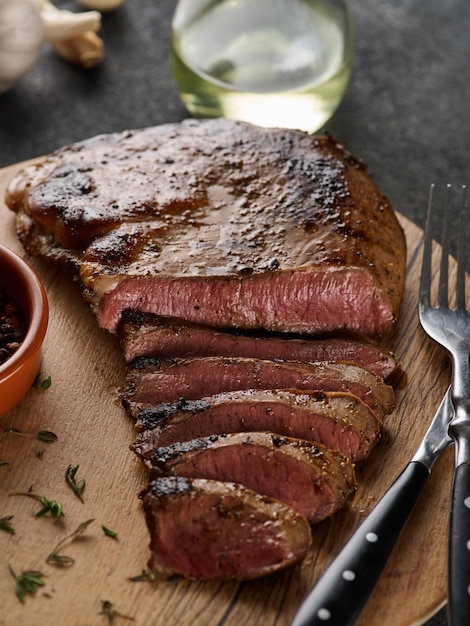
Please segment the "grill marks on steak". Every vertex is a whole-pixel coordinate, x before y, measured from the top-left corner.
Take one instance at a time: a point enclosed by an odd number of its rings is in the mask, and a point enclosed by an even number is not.
[[[294,390],[243,390],[225,393],[194,401],[183,401],[160,405],[154,408],[137,411],[136,420],[137,440],[132,446],[133,451],[144,460],[149,460],[155,449],[198,438],[237,432],[267,431],[280,435],[319,443],[331,449],[337,450],[357,462],[365,459],[380,437],[380,421],[365,404],[352,394],[324,392],[302,392]]]
[[[235,357],[248,357],[272,360],[287,360],[313,362],[321,361],[334,362],[351,362],[362,366],[385,379],[393,380],[399,376],[399,367],[394,355],[366,337],[336,336],[312,338],[264,334],[250,335],[215,329],[207,326],[193,325],[173,319],[163,318],[127,311],[119,328],[120,343],[126,362],[131,363],[135,358],[150,357],[164,359],[214,356]]]
[[[350,460],[337,452],[304,440],[288,438],[265,432],[251,432],[205,437],[156,449],[145,463],[152,468],[152,476],[169,475],[234,482],[245,486],[263,495],[282,501],[304,516],[312,523],[323,520],[342,508],[356,489],[354,469]]]
[[[159,361],[145,360],[136,363],[128,369],[126,389],[123,394],[124,405],[129,407],[135,403],[144,408],[167,402],[173,402],[181,398],[196,400],[204,396],[245,389],[290,389],[320,391],[335,391],[348,392],[357,396],[380,417],[391,413],[396,405],[393,389],[380,378],[360,367],[348,364],[282,362],[257,359],[240,358],[206,357],[202,358],[166,360]]]
[[[27,251],[61,261],[70,261],[78,267],[85,292],[102,326],[116,332],[123,310],[128,308],[220,327],[232,326],[312,333],[344,328],[375,335],[388,334],[396,321],[403,292],[405,272],[405,236],[390,205],[370,177],[365,166],[329,135],[315,137],[296,131],[261,128],[221,119],[186,122],[96,137],[64,148],[22,172],[8,185],[7,204],[18,213],[18,233]]]
[[[191,578],[232,580],[256,578],[283,569],[300,561],[304,558],[311,544],[310,528],[306,519],[281,502],[260,495],[238,484],[201,479],[189,479],[178,477],[165,477],[151,481],[147,490],[142,496],[144,509],[151,539],[150,548],[151,552],[150,569],[166,575],[178,574]]]

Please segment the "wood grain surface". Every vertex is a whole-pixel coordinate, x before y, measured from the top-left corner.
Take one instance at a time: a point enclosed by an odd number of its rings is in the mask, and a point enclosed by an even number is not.
[[[413,454],[449,382],[450,370],[442,351],[423,335],[417,320],[417,289],[420,270],[421,230],[399,215],[409,241],[407,286],[399,326],[390,343],[407,373],[407,385],[398,391],[397,409],[385,422],[383,438],[366,463],[357,469],[359,488],[352,503],[332,519],[313,527],[313,549],[303,566],[259,580],[239,583],[195,582],[183,580],[130,582],[147,567],[148,535],[138,494],[146,483],[146,472],[128,446],[133,440],[133,425],[119,403],[118,392],[124,376],[123,360],[114,338],[98,327],[69,271],[27,256],[15,237],[14,216],[3,204],[4,188],[18,166],[0,169],[0,242],[21,254],[34,267],[45,285],[50,305],[50,323],[43,351],[42,377],[52,376],[49,390],[31,389],[19,406],[0,418],[0,460],[9,464],[0,466],[0,518],[12,515],[15,535],[0,531],[0,626],[91,626],[131,624],[138,626],[213,626],[288,625],[307,592],[354,529],[374,505]],[[421,623],[445,602],[447,522],[453,458],[450,448],[441,457],[358,624],[362,626],[408,626]],[[10,568],[18,574],[26,570],[41,570],[46,584],[20,604],[15,594],[15,583]],[[83,533],[59,552],[76,560],[71,566],[49,565],[45,559],[61,541],[89,518],[94,520]],[[29,491],[63,503],[63,518],[34,517],[41,505],[33,499],[11,493]],[[78,466],[77,478],[87,480],[81,503],[64,480],[67,466]],[[55,443],[45,443],[34,438],[3,433],[10,427],[32,434],[46,428],[59,436]],[[102,613],[104,601],[112,603],[116,613],[113,619]],[[104,534],[102,525],[118,533],[117,540]]]

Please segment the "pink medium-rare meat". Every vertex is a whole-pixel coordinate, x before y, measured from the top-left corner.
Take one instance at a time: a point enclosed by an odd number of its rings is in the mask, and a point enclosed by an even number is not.
[[[189,479],[178,477],[164,477],[151,481],[142,498],[150,539],[151,558],[149,564],[150,570],[167,576],[182,575],[188,578],[198,578],[224,580],[252,579],[278,571],[301,561],[306,555],[311,544],[311,532],[307,520],[283,503],[260,495],[240,485],[202,479]]]
[[[346,364],[285,362],[245,358],[205,357],[189,359],[147,360],[136,363],[127,369],[126,388],[123,394],[123,405],[130,408],[137,404],[145,408],[168,402],[174,402],[180,399],[194,400],[224,392],[246,389],[291,389],[317,391],[340,391],[354,394],[370,407],[379,418],[392,412],[395,407],[395,395],[392,387],[384,383],[383,379],[356,365]]]
[[[343,507],[356,490],[354,467],[349,458],[315,443],[262,432],[250,432],[205,437],[156,449],[148,460],[143,461],[152,469],[151,476],[175,475],[190,478],[201,478],[238,483],[263,495],[285,502],[313,524],[330,516]]]
[[[386,308],[384,301],[375,294],[369,277],[363,271],[352,268],[330,268],[326,271],[308,271],[303,269],[281,272],[269,270],[260,274],[253,274],[249,277],[210,277],[202,279],[186,278],[168,279],[161,275],[155,277],[143,276],[126,277],[111,292],[104,294],[97,309],[99,322],[105,328],[116,333],[124,309],[131,308],[140,311],[151,311],[164,316],[171,316],[215,327],[258,328],[284,332],[317,333],[344,329],[360,331],[370,335],[384,335],[392,329],[392,318]],[[103,268],[91,263],[87,265],[90,273],[82,276],[85,285],[95,280],[99,281],[103,275]]]
[[[288,360],[314,362],[318,361],[355,363],[379,375],[386,380],[395,381],[400,376],[400,368],[394,355],[366,337],[348,336],[335,336],[307,338],[289,335],[285,336],[265,333],[261,335],[235,333],[205,326],[184,323],[177,320],[126,311],[119,329],[120,344],[127,364],[140,357],[173,358],[183,358],[213,356],[251,357],[272,360]]]
[[[239,432],[265,431],[289,437],[314,441],[340,452],[356,463],[365,459],[380,437],[380,421],[364,403],[352,394],[333,392],[303,392],[291,390],[256,390],[252,389],[225,393],[195,401],[182,401],[139,411],[136,416],[137,441],[131,447],[141,459],[148,459],[156,448],[207,436]]]
[[[9,184],[6,198],[8,206],[17,213],[17,232],[27,251],[59,261],[70,261],[78,268],[85,292],[102,326],[115,333],[126,308],[218,327],[263,328],[271,330],[313,333],[344,329],[377,336],[387,335],[395,325],[402,297],[405,277],[405,236],[390,204],[369,175],[366,166],[329,135],[315,137],[300,131],[258,128],[247,124],[222,120],[197,120],[99,136],[65,147],[19,173]]]

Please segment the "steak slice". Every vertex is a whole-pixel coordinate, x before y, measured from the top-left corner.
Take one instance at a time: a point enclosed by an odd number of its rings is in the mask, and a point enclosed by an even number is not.
[[[332,515],[345,505],[356,489],[354,466],[348,458],[335,451],[305,440],[282,437],[271,433],[255,432],[251,433],[235,433],[218,436],[214,435],[156,449],[148,460],[143,461],[152,469],[151,476],[174,475],[190,478],[201,478],[238,483],[261,494],[284,502],[313,523],[320,521]]]
[[[148,568],[165,575],[179,574],[186,577],[224,580],[251,579],[269,574],[300,562],[305,556],[311,544],[311,531],[306,519],[282,503],[260,495],[240,485],[201,479],[192,480],[179,477],[165,477],[151,481],[146,492],[142,496],[147,525],[149,530],[151,556]]]
[[[399,376],[400,369],[394,355],[366,337],[348,336],[335,336],[308,338],[296,336],[241,334],[149,315],[126,311],[118,331],[121,346],[126,362],[130,363],[137,358],[145,357],[168,358],[182,358],[212,356],[236,356],[276,360],[349,362],[361,365],[385,379],[394,382]]]
[[[313,333],[344,329],[381,337],[391,331],[397,318],[404,288],[406,251],[404,234],[393,210],[368,173],[366,166],[329,135],[315,136],[293,130],[260,128],[244,123],[221,119],[197,120],[99,136],[67,146],[20,172],[9,184],[5,201],[17,214],[17,232],[27,251],[59,261],[71,261],[78,269],[85,291],[101,325],[115,333],[125,309],[149,312],[216,327],[264,328],[271,330]]]
[[[144,360],[137,362],[127,371],[126,388],[122,395],[124,407],[132,409],[133,405],[138,404],[142,408],[149,408],[158,404],[177,401],[181,398],[188,400],[196,400],[223,392],[246,389],[291,389],[317,391],[340,391],[354,394],[370,407],[379,418],[392,412],[395,406],[394,390],[379,377],[359,366],[347,364],[309,363],[287,362],[245,358],[205,357],[201,358],[165,360]]]
[[[291,390],[243,390],[225,393],[194,401],[182,401],[139,411],[136,417],[137,441],[130,447],[141,459],[149,459],[156,447],[163,447],[197,438],[237,432],[266,431],[285,436],[319,442],[329,448],[337,450],[357,462],[365,459],[380,437],[380,421],[364,403],[352,394],[333,392],[302,392]]]

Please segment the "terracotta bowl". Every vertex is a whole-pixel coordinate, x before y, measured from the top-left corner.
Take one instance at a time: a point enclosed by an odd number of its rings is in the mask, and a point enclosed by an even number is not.
[[[4,414],[16,405],[31,387],[39,371],[41,358],[41,350],[48,323],[49,312],[47,299],[45,291],[38,277],[31,267],[19,256],[7,248],[0,245],[0,288],[18,307],[27,324],[27,329],[25,337],[21,345],[14,354],[7,359],[0,367],[0,415]]]

